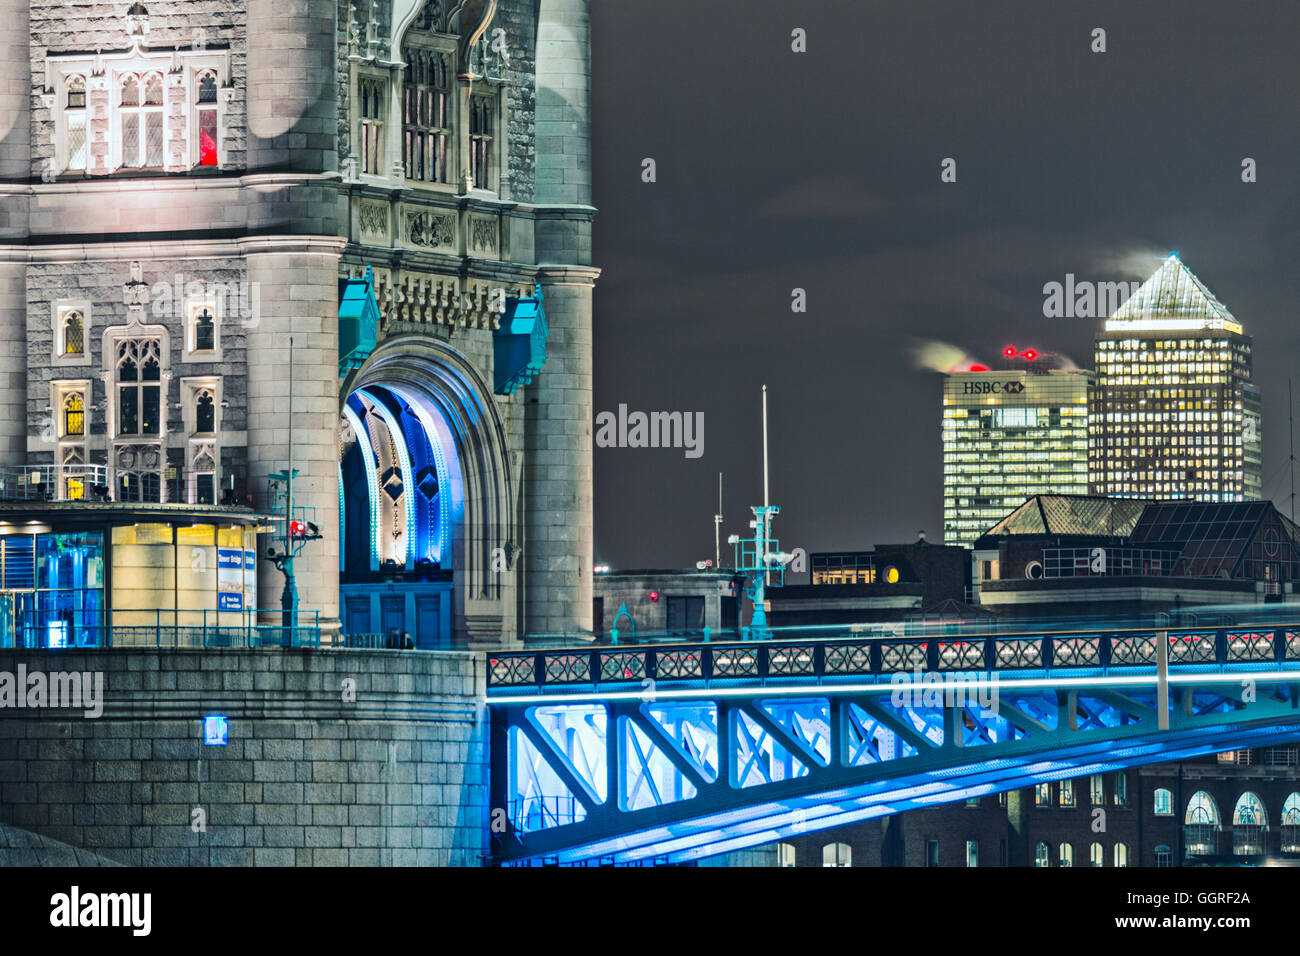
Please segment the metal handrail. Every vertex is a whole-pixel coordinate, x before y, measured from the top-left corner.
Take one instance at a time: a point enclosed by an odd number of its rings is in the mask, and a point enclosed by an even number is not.
[[[860,677],[880,679],[913,670],[982,673],[1110,671],[1114,668],[1155,668],[1157,653],[1152,643],[1163,632],[1170,644],[1170,670],[1222,670],[1228,665],[1243,665],[1258,673],[1300,664],[1300,624],[1279,627],[1156,629],[1015,635],[862,637],[808,638],[803,641],[723,642],[637,646],[587,646],[575,648],[494,652],[489,655],[488,686],[513,688],[623,684],[645,680],[688,680],[797,678],[831,680]],[[604,673],[606,661],[616,660],[619,664],[607,678]],[[1147,639],[1136,645],[1125,639],[1134,637]],[[741,661],[735,656],[744,651],[750,655]]]
[[[111,609],[104,611],[104,624],[77,624],[69,621],[69,633],[74,639],[92,634],[93,640],[59,645],[55,648],[170,647],[257,647],[272,646],[317,647],[321,645],[320,611],[299,611],[300,616],[309,616],[312,623],[286,627],[280,620],[282,609],[249,609],[241,611],[222,611],[206,608],[188,609],[153,609],[153,622],[147,622],[149,610],[118,610],[116,623]],[[48,648],[49,625],[25,624],[15,630],[16,645],[25,648]],[[276,621],[274,623],[258,623],[259,619]],[[181,616],[198,619],[184,622]],[[129,623],[123,623],[123,618],[135,618]],[[165,622],[164,615],[171,617],[170,623]]]

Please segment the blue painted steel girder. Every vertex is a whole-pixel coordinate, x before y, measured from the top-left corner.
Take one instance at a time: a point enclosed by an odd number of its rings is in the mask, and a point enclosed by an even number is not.
[[[599,802],[529,716],[536,705],[492,703],[492,806],[507,807],[511,799],[506,762],[511,728],[522,731],[584,808],[582,821],[525,833],[493,834],[495,856],[505,862],[543,856],[571,860],[611,855],[625,860],[664,855],[676,860],[751,845],[914,807],[965,799],[972,787],[986,786],[989,793],[1054,779],[1172,759],[1179,753],[1188,755],[1300,737],[1296,675],[1275,672],[1248,674],[1258,681],[1256,701],[1243,702],[1241,685],[1173,686],[1168,731],[1159,731],[1152,690],[1114,690],[1103,685],[1051,690],[1056,702],[1055,726],[1004,700],[993,714],[978,706],[891,706],[889,684],[870,691],[840,692],[831,684],[817,688],[827,708],[830,761],[825,767],[805,734],[795,733],[760,703],[785,698],[788,687],[765,688],[752,698],[717,697],[693,702],[716,707],[719,749],[717,779],[709,779],[649,714],[650,702],[633,698],[606,701],[605,799]],[[694,797],[634,810],[622,809],[618,797],[628,759],[620,726],[636,726],[695,791]],[[737,719],[801,761],[805,774],[741,789],[733,785]],[[849,728],[861,728],[863,715],[916,750],[914,755],[850,766]],[[972,730],[977,738],[1001,734],[1004,739],[969,747]],[[1003,695],[1021,702],[1030,694],[1016,690]],[[562,698],[546,697],[547,707],[562,706]],[[942,745],[933,740],[936,719],[942,734]]]

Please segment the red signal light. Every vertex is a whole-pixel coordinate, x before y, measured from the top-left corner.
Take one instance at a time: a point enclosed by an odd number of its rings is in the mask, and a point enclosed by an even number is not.
[[[1009,358],[1014,357],[1017,353],[1016,349],[1012,346],[1007,346],[1003,351],[1003,355]]]
[[[305,523],[299,520],[292,520],[290,523],[290,535],[295,536],[306,535],[306,527]]]
[[[660,596],[658,591],[653,590],[649,592],[648,597],[651,602],[657,602]]]
[[[967,371],[974,372],[982,372],[989,371],[988,367],[984,365],[976,363],[971,365]]]
[[[1023,357],[1032,362],[1037,356],[1036,351],[1030,349],[1023,352]]]

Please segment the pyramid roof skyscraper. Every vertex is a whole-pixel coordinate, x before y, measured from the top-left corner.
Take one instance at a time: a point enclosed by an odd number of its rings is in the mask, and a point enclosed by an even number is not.
[[[1170,254],[1161,265],[1107,320],[1107,331],[1141,327],[1153,329],[1204,328],[1221,328],[1240,333],[1242,328],[1233,315],[1204,284],[1175,254]]]

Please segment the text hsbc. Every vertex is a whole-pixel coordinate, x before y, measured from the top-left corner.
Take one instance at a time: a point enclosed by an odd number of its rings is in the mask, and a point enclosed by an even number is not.
[[[978,382],[963,382],[963,394],[981,394],[1002,392],[1010,394],[1016,394],[1022,392],[1025,384],[1021,382],[996,382],[980,381]]]

